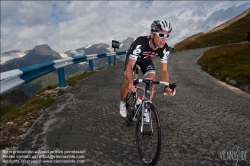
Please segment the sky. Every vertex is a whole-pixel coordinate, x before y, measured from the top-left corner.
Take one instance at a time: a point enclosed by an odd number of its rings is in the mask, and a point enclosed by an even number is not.
[[[87,45],[91,45],[99,43],[104,43],[110,45],[112,40],[116,40],[122,43],[127,37],[131,37],[135,39],[139,36],[144,36],[149,35],[151,23],[155,20],[165,20],[171,23],[173,29],[167,42],[170,47],[177,43],[191,36],[200,32],[205,32],[238,15],[250,7],[250,2],[246,1],[154,1],[148,1],[144,0],[142,1],[1,1],[1,53],[6,51],[15,50],[29,50],[35,47],[36,45],[47,44],[54,50],[61,53],[83,47]]]

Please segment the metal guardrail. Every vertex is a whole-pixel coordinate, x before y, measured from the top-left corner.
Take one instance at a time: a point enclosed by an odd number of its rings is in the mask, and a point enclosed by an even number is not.
[[[111,56],[122,55],[126,54],[126,50],[121,52],[111,52],[99,54],[93,54],[84,56],[70,57],[56,60],[39,64],[34,65],[21,68],[8,71],[1,73],[0,74],[0,94],[3,94],[23,84],[31,81],[37,78],[56,70],[58,70],[58,74],[59,84],[60,87],[65,87],[66,85],[65,78],[64,67],[82,62],[87,61],[89,62],[89,70],[92,71],[94,70],[93,65],[93,60],[96,59],[101,58],[108,57],[108,64],[111,65]]]

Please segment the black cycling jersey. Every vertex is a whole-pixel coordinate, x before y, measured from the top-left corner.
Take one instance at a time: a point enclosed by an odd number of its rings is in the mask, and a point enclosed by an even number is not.
[[[142,37],[138,37],[132,44],[130,48],[127,53],[127,56],[129,56],[129,58],[137,60],[139,57],[139,59],[143,59],[149,57],[158,56],[161,58],[161,62],[166,64],[169,56],[169,49],[167,44],[167,42],[163,48],[158,48],[157,50],[153,50],[150,46],[149,42],[150,40],[149,36],[140,36]]]
[[[146,75],[149,73],[155,73],[155,69],[151,57],[158,56],[160,57],[162,63],[167,63],[167,62],[169,55],[169,49],[167,44],[167,42],[163,48],[158,48],[157,50],[153,50],[150,46],[150,40],[149,36],[140,36],[142,37],[138,37],[131,45],[126,55],[126,59],[124,71],[126,71],[126,68],[129,58],[134,59],[136,60],[136,64],[138,64],[141,68],[143,74]]]

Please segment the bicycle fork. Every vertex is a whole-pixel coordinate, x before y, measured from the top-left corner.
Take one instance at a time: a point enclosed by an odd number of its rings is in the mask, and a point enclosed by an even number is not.
[[[145,101],[140,105],[142,105],[142,109],[141,114],[142,112],[141,120],[142,124],[141,122],[141,126],[140,133],[143,135],[153,135],[154,131],[153,130],[152,124],[151,109],[150,111],[149,107],[147,103],[150,101]],[[142,130],[144,129],[144,124],[145,112],[148,112],[149,116],[149,127],[150,125],[149,130],[150,131],[146,131]]]

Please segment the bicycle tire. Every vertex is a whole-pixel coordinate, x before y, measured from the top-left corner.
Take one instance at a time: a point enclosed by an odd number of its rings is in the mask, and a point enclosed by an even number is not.
[[[139,154],[140,159],[143,165],[147,165],[154,166],[157,162],[160,156],[162,141],[162,129],[158,113],[156,109],[152,103],[148,103],[150,111],[151,111],[151,116],[153,128],[154,131],[152,135],[145,135],[141,133],[141,126],[142,120],[141,116],[142,113],[139,114],[137,118],[136,133],[136,142]],[[146,129],[143,129],[143,132],[147,133]],[[144,124],[143,128],[146,128],[146,125]]]
[[[127,115],[126,120],[126,124],[128,127],[131,126],[132,122],[132,118],[134,114],[134,110],[136,108],[134,107],[136,100],[136,93],[130,92],[129,91],[126,97],[126,101],[125,99],[126,103]]]

